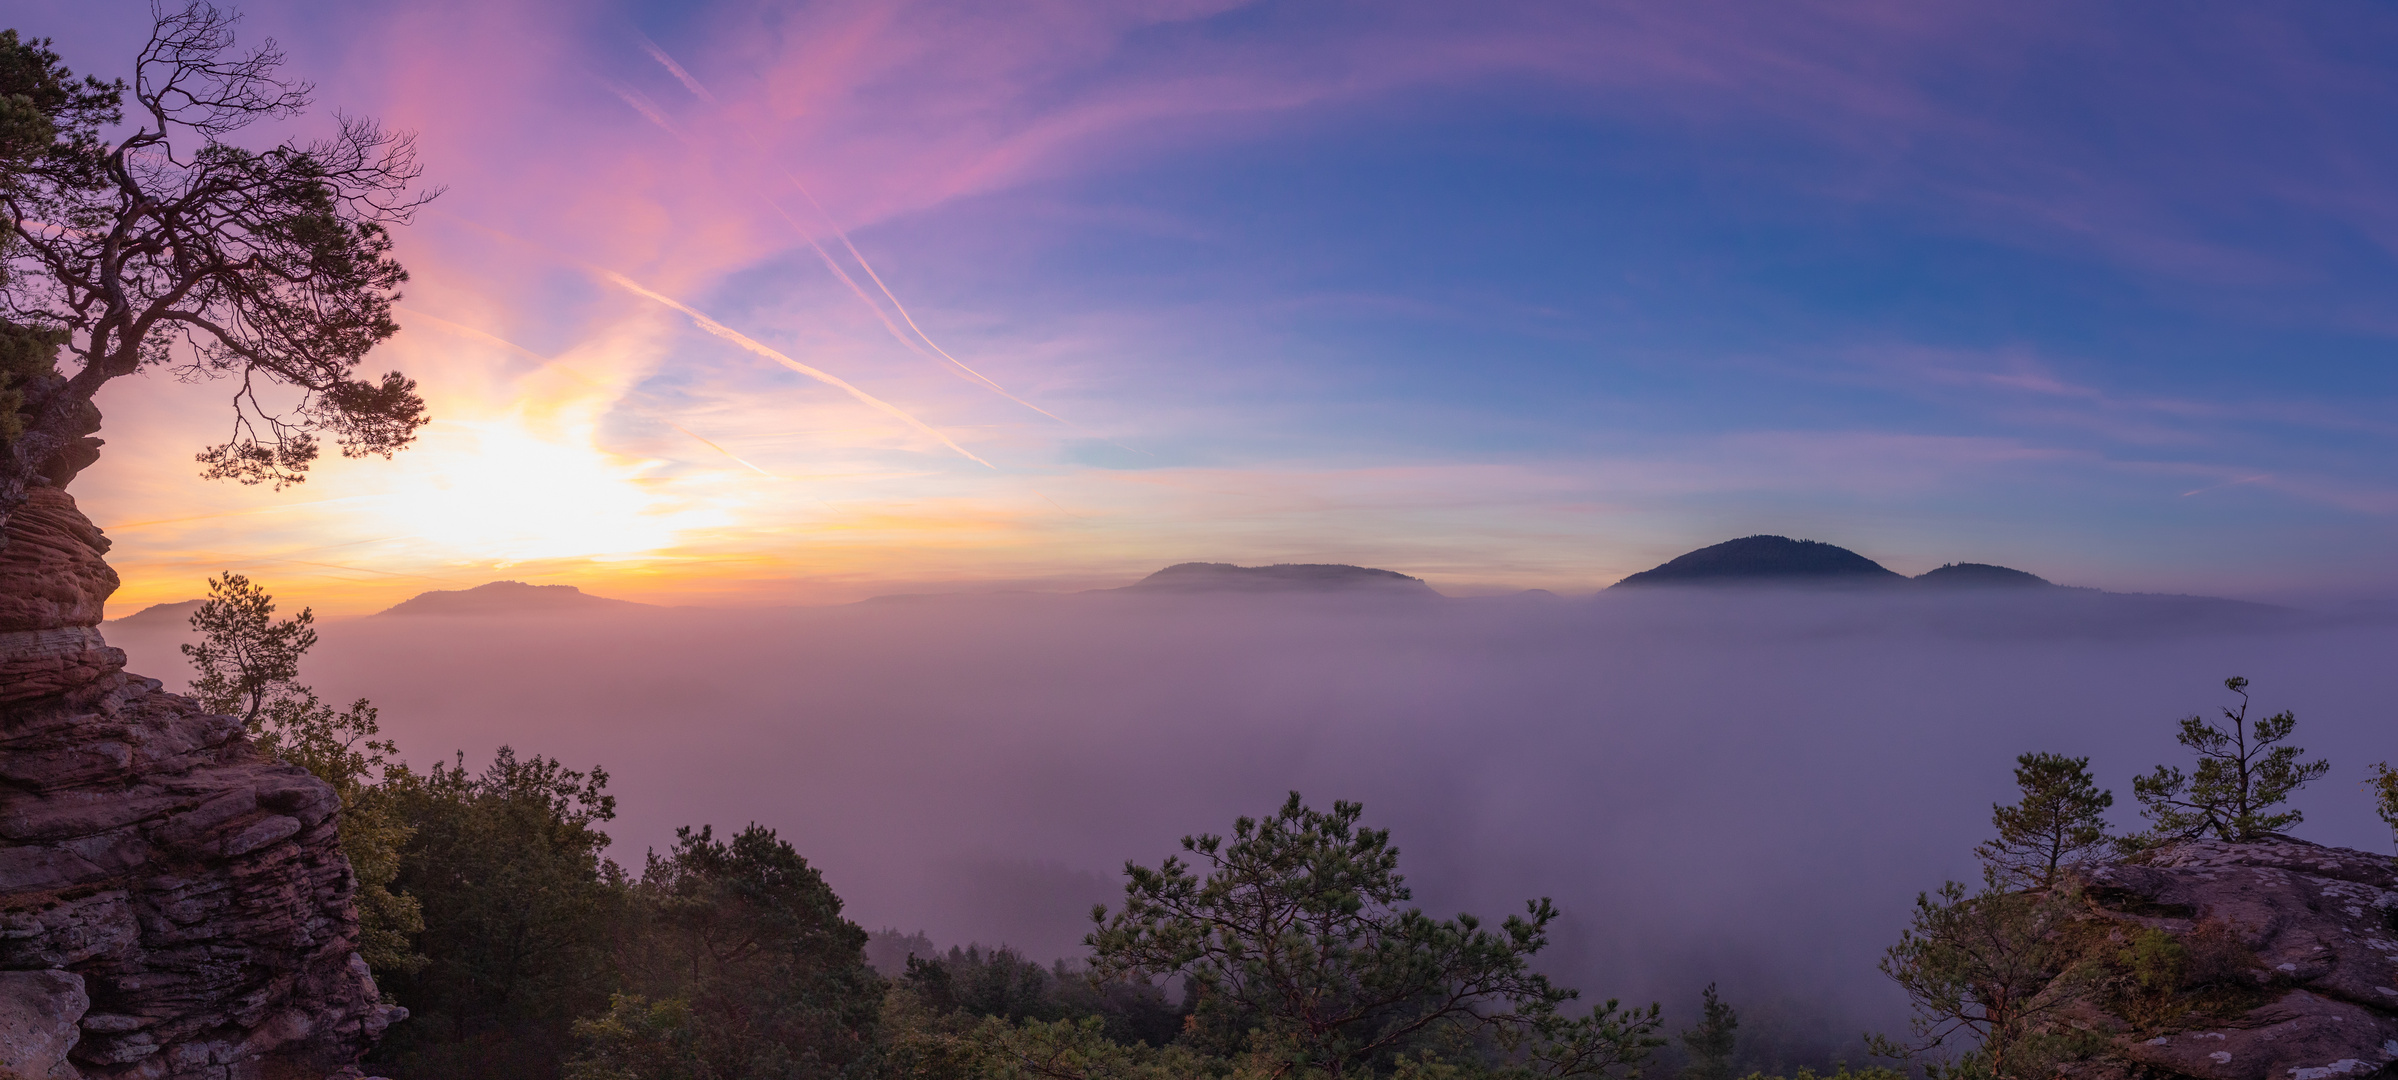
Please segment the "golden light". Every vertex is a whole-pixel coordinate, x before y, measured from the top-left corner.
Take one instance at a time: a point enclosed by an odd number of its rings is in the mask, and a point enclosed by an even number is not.
[[[439,423],[426,430],[392,490],[361,508],[386,535],[412,539],[438,549],[438,556],[451,561],[492,563],[565,558],[622,557],[671,547],[686,531],[724,524],[729,518],[721,509],[699,504],[673,491],[656,474],[663,462],[624,458],[601,449],[584,438],[545,438],[513,420]]]

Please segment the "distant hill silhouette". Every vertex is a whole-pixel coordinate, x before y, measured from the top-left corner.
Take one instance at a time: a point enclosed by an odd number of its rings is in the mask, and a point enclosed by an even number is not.
[[[1759,534],[1692,551],[1649,570],[1630,575],[1610,587],[1669,585],[1769,584],[1872,586],[1903,584],[1908,579],[1852,551],[1832,544]]]
[[[598,610],[625,610],[652,606],[584,594],[577,587],[562,585],[537,586],[515,581],[497,581],[470,589],[429,591],[381,612],[376,616],[463,615],[474,616],[563,613]]]
[[[1249,568],[1225,563],[1190,562],[1168,567],[1118,591],[1153,592],[1381,592],[1406,595],[1438,596],[1423,580],[1392,571],[1339,564],[1279,564]]]
[[[1917,576],[1913,581],[1925,586],[1948,588],[1994,588],[2055,587],[2051,581],[2027,572],[1990,564],[1972,563],[1951,563]]]
[[[107,625],[113,629],[145,629],[155,627],[188,627],[189,617],[205,602],[199,598],[179,602],[155,604],[123,617],[107,621]]]

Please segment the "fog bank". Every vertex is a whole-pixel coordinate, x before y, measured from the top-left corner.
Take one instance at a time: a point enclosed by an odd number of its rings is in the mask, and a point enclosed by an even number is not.
[[[1566,915],[1547,967],[1593,997],[1660,998],[1685,1014],[1700,985],[1718,980],[1729,1000],[1843,1033],[1898,1023],[1897,999],[1874,969],[1917,891],[1971,876],[1992,801],[2011,798],[2011,758],[2030,749],[2086,755],[2132,824],[2131,775],[2184,757],[2171,738],[2176,718],[2228,703],[2221,679],[2247,675],[2262,711],[2297,710],[2299,744],[2333,761],[2333,774],[2300,796],[2305,839],[2386,851],[2391,840],[2358,785],[2369,762],[2398,758],[2387,702],[2398,699],[2398,623],[2071,592],[1897,597],[1669,590],[1636,596],[1472,600],[1102,594],[924,598],[802,610],[629,609],[537,618],[379,617],[329,624],[302,675],[330,700],[371,697],[408,759],[424,764],[460,749],[478,763],[499,743],[609,770],[623,813],[610,830],[628,863],[683,824],[770,825],[824,871],[862,925],[925,931],[936,943],[1011,943],[1037,956],[1078,955],[1090,904],[1113,901],[1124,860],[1152,863],[1178,850],[1177,838],[1271,810],[1286,791],[1363,801],[1369,823],[1391,828],[1418,900],[1435,913],[1508,914],[1531,896],[1553,896]],[[187,672],[168,632],[111,627],[139,670],[181,686]]]

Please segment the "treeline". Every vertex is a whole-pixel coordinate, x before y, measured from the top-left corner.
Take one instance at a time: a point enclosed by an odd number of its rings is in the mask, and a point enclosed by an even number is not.
[[[193,617],[194,694],[209,708],[246,718],[259,744],[331,782],[345,806],[341,842],[357,873],[363,954],[389,998],[410,1010],[366,1064],[397,1080],[784,1080],[1240,1080],[1293,1077],[1495,1080],[1676,1074],[1680,1080],[1765,1080],[1791,1063],[1789,1032],[1750,1024],[1710,985],[1694,1026],[1667,1038],[1658,1005],[1587,1004],[1533,969],[1558,912],[1543,898],[1494,924],[1466,915],[1439,921],[1414,908],[1387,832],[1363,827],[1356,803],[1315,810],[1294,793],[1273,814],[1182,840],[1183,854],[1154,867],[1128,866],[1123,902],[1094,912],[1087,959],[1043,965],[1005,948],[935,950],[919,936],[884,974],[867,964],[868,936],[793,846],[756,824],[726,838],[701,825],[632,871],[607,859],[608,775],[502,749],[478,772],[460,757],[419,772],[400,762],[365,700],[337,710],[297,681],[300,657],[316,642],[310,612],[281,620],[258,585],[227,573]],[[1993,807],[1994,837],[1977,848],[1986,881],[1919,896],[1913,921],[1881,964],[1916,1005],[1912,1039],[1865,1039],[1884,1064],[1832,1067],[1841,1080],[2043,1077],[2098,1047],[2054,1022],[2069,1003],[2090,1001],[2150,1019],[2221,1006],[2222,942],[2149,936],[2100,946],[2074,867],[2194,837],[2257,840],[2300,823],[2287,797],[2328,770],[2290,745],[2291,713],[2250,721],[2245,680],[2231,680],[2239,705],[2216,722],[2187,718],[2176,737],[2197,759],[2189,771],[2165,765],[2133,781],[2148,827],[2112,836],[2104,819],[2115,798],[2095,783],[2085,758],[2028,753],[2017,760],[2018,802]],[[2379,764],[2371,776],[2377,805],[2398,838],[2398,772]]]
[[[1403,1076],[1438,1079],[1632,1076],[1660,1043],[1658,1008],[1586,1003],[1532,968],[1558,912],[1543,898],[1493,924],[1468,915],[1436,920],[1413,907],[1387,831],[1361,827],[1358,804],[1312,809],[1294,793],[1273,815],[1236,821],[1230,834],[1185,837],[1184,856],[1129,870],[1123,904],[1097,913],[1087,962],[1042,966],[1004,948],[910,957],[897,977],[878,976],[865,961],[866,933],[843,916],[840,901],[791,845],[755,824],[727,839],[702,825],[633,872],[607,859],[608,776],[504,749],[479,773],[458,759],[419,771],[401,762],[366,700],[338,710],[298,681],[301,657],[316,643],[311,612],[277,620],[272,599],[255,582],[227,573],[192,617],[194,693],[208,708],[245,718],[261,746],[327,779],[344,802],[343,847],[357,872],[363,954],[388,995],[410,1010],[366,1064],[399,1080],[760,1080],[891,1077],[927,1080]]]

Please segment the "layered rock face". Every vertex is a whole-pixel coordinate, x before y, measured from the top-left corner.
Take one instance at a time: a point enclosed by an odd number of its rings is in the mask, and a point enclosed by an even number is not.
[[[2211,950],[2224,958],[2220,990],[2207,1006],[2156,1027],[2124,1023],[2121,1015],[2100,1018],[2116,1034],[2108,1061],[2076,1072],[2102,1077],[2184,1076],[2216,1080],[2322,1080],[2398,1076],[2398,859],[2282,838],[2249,843],[2184,841],[2126,861],[2095,866],[2086,872],[2086,896],[2120,927],[2156,929],[2183,943],[2223,942]]]
[[[336,846],[337,797],[322,780],[259,754],[232,718],[208,715],[158,682],[122,673],[124,654],[106,645],[95,626],[117,578],[101,559],[108,543],[58,488],[43,488],[9,518],[0,558],[0,1079],[309,1080],[343,1074],[403,1011],[383,1004],[357,950],[353,874]]]

